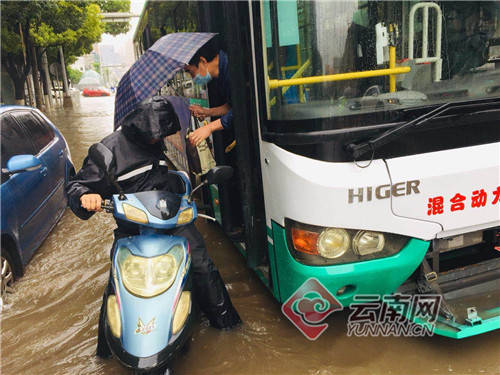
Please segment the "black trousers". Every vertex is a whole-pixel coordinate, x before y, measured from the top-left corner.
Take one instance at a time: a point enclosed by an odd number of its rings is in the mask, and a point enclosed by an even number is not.
[[[193,223],[175,229],[169,232],[169,234],[186,238],[189,242],[191,253],[191,269],[193,280],[193,291],[194,299],[205,314],[209,320],[211,325],[220,329],[229,329],[237,325],[241,322],[239,315],[233,306],[222,279],[215,265],[209,256],[202,236]],[[104,292],[99,321],[98,334],[97,355],[104,358],[110,356],[111,352],[107,344],[105,337],[105,323],[106,303],[108,295],[113,293],[113,287],[111,281],[111,270],[107,286]],[[111,259],[115,248],[116,241],[121,238],[132,235],[137,235],[139,232],[131,233],[118,229],[114,231],[115,237],[111,252]]]

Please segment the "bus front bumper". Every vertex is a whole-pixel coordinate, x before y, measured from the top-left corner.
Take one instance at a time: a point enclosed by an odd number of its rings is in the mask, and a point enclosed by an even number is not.
[[[272,290],[276,298],[282,303],[288,299],[308,278],[316,278],[344,307],[348,307],[353,301],[354,295],[388,295],[394,293],[410,276],[419,267],[429,247],[429,242],[411,238],[402,250],[393,256],[360,262],[344,264],[323,266],[313,266],[302,264],[293,258],[288,248],[285,229],[279,225],[273,222],[272,231],[268,230],[268,236],[273,239],[274,254],[270,253],[270,260],[273,276],[278,280],[272,284]],[[440,317],[433,333],[453,338],[463,338],[480,334],[500,328],[500,306],[494,309],[480,312],[484,317],[479,325],[472,325],[444,322]],[[348,291],[339,295],[339,290]],[[412,319],[416,323],[420,323],[416,320]]]

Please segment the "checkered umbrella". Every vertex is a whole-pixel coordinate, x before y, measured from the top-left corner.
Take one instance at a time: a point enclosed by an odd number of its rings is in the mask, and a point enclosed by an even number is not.
[[[118,128],[125,117],[143,100],[153,95],[173,77],[175,73],[185,66],[199,49],[216,34],[214,33],[173,33],[162,37],[153,44],[132,66],[121,79],[117,89],[115,101],[115,106],[114,129]]]

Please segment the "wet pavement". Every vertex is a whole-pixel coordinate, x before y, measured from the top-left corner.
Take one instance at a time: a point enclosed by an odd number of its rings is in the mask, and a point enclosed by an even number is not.
[[[500,330],[464,340],[453,340],[442,337],[420,338],[371,337],[359,338],[346,336],[346,313],[336,313],[328,318],[329,328],[316,342],[310,342],[281,314],[280,306],[254,274],[246,268],[243,259],[217,225],[199,220],[198,226],[206,241],[209,252],[221,271],[234,303],[244,322],[243,326],[233,331],[223,332],[213,329],[203,320],[198,324],[188,350],[173,363],[174,374],[304,374],[317,375],[342,374],[500,374]],[[130,374],[114,360],[100,360],[95,357],[98,315],[103,291],[109,272],[109,249],[112,243],[113,218],[101,212],[87,221],[81,221],[68,210],[28,265],[25,275],[15,284],[15,294],[11,296],[2,314],[1,325],[1,374]],[[76,101],[73,110],[59,110],[48,114],[65,136],[70,147],[75,168],[80,168],[89,146],[112,131],[113,98],[82,98]]]

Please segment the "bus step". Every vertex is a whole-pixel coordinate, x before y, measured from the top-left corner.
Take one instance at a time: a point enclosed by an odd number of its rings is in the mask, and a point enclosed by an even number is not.
[[[257,271],[261,272],[266,279],[269,280],[269,266],[261,265],[256,267]]]

